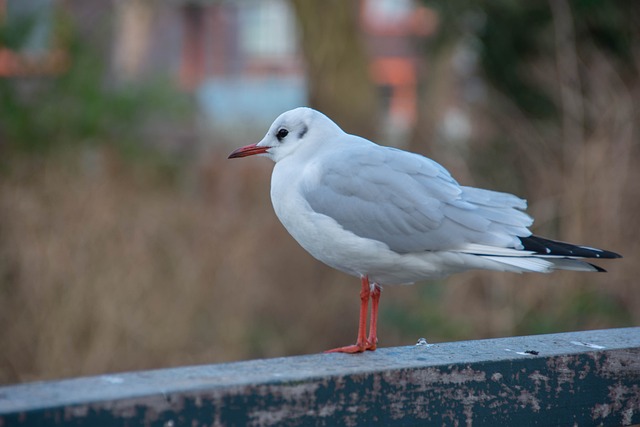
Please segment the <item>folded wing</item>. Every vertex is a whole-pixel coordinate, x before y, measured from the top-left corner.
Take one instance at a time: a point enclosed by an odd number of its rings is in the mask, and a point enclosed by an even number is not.
[[[345,229],[359,236],[382,242],[398,253],[460,249],[469,244],[523,249],[520,237],[529,236],[532,219],[522,211],[526,206],[526,201],[509,194],[460,186],[441,165],[423,156],[377,145],[357,145],[321,158],[322,166],[308,170],[303,180],[304,195],[313,210],[332,218]]]

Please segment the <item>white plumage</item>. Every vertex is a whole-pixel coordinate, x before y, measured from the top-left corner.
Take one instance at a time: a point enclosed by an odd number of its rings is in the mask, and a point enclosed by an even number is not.
[[[619,256],[608,251],[573,245],[532,236],[529,228],[534,220],[524,212],[527,203],[514,195],[459,185],[444,167],[424,156],[375,144],[363,138],[346,133],[322,113],[309,108],[297,108],[279,116],[259,143],[240,148],[231,154],[229,158],[260,154],[276,162],[272,175],[271,198],[277,216],[294,239],[313,256],[331,267],[378,284],[400,284],[438,277],[471,269],[483,269],[516,272],[548,272],[558,269],[585,271],[603,271],[581,258],[611,258]]]

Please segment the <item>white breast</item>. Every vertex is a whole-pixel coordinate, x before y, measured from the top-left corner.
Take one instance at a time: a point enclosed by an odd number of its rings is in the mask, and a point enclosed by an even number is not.
[[[300,168],[294,162],[284,159],[276,164],[272,175],[271,192],[272,203],[276,214],[281,222],[294,239],[315,258],[336,269],[355,276],[368,275],[372,281],[382,284],[391,284],[412,283],[419,280],[441,277],[460,270],[465,263],[461,258],[468,257],[464,254],[455,254],[447,252],[425,252],[417,254],[399,254],[391,250],[384,243],[358,236],[346,230],[330,217],[316,212],[312,209],[302,195],[301,187],[302,183]]]

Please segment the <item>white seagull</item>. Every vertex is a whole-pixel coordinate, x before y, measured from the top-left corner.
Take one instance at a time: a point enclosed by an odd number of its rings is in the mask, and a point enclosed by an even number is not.
[[[276,215],[293,238],[315,258],[338,270],[361,278],[359,330],[356,344],[334,349],[328,352],[356,353],[376,349],[377,341],[376,325],[381,285],[405,284],[473,269],[547,273],[557,269],[581,271],[605,271],[599,267],[581,260],[585,258],[620,258],[618,254],[600,249],[575,245],[534,236],[528,229],[534,220],[525,213],[526,201],[510,194],[460,185],[443,166],[424,156],[377,144],[358,136],[348,134],[325,115],[310,108],[300,107],[281,114],[260,142],[239,148],[230,154],[229,159],[257,155],[268,157],[275,162],[271,183],[271,199]],[[369,298],[372,302],[369,336],[365,332]]]

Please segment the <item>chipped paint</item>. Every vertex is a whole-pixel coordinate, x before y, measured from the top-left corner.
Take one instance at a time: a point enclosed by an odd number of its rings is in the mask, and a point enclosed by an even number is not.
[[[514,350],[507,348],[503,349],[508,352],[511,352],[520,355],[527,356],[531,354],[526,352],[527,351],[522,351],[522,352]]]
[[[577,345],[579,346],[583,346],[595,349],[604,349],[607,347],[599,345],[585,342],[575,341],[571,341],[571,344]]]

